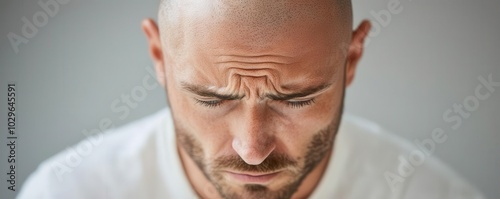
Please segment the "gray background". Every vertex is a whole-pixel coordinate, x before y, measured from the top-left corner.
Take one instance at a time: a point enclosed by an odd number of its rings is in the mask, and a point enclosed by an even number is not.
[[[27,17],[31,22],[34,14],[44,10],[36,3],[45,1],[12,0],[0,2],[0,127],[1,150],[0,159],[0,198],[13,198],[15,194],[7,189],[7,178],[6,115],[7,83],[17,83],[17,122],[18,126],[17,171],[17,184],[18,188],[41,161],[85,138],[82,131],[98,128],[100,119],[109,118],[116,127],[154,112],[166,105],[163,91],[158,88],[147,92],[147,97],[138,103],[137,108],[130,108],[130,115],[124,118],[110,107],[113,102],[142,84],[142,79],[150,74],[145,70],[152,67],[147,50],[146,41],[140,29],[140,21],[146,17],[156,18],[157,1],[89,0],[73,0],[61,6],[58,13],[47,22],[27,44],[21,44],[19,52],[15,53],[7,38],[9,31],[21,35],[22,17]],[[445,129],[449,136],[447,141],[437,146],[435,155],[440,158],[485,193],[488,198],[500,198],[500,87],[488,99],[480,102],[479,108],[464,120],[461,127],[453,131],[442,116],[445,111],[474,93],[474,89],[479,85],[478,77],[492,74],[495,81],[500,81],[499,53],[500,17],[500,1],[486,0],[424,0],[418,1],[400,0],[402,11],[392,15],[390,22],[371,34],[364,58],[360,64],[355,82],[347,92],[347,111],[370,119],[409,140],[430,138],[432,130],[437,127]],[[354,10],[356,26],[363,17],[380,24],[372,13],[387,10],[390,0],[354,0]]]

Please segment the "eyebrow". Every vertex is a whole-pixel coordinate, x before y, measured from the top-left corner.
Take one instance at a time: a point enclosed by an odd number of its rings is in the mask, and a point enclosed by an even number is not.
[[[297,92],[288,94],[266,94],[266,97],[271,98],[269,99],[284,101],[296,98],[304,97],[318,93],[328,88],[333,84],[330,83],[326,83],[328,84],[324,84],[317,86],[313,86],[309,87]]]
[[[197,85],[193,85],[182,81],[181,85],[183,89],[193,93],[200,96],[217,98],[223,100],[237,100],[241,99],[245,97],[245,95],[227,94],[221,94],[216,92],[209,89],[204,86]],[[309,87],[297,92],[288,94],[267,94],[264,96],[273,100],[277,100],[284,101],[296,98],[305,97],[317,93],[326,89],[332,85],[331,83],[323,84],[322,85]]]
[[[204,86],[197,85],[193,85],[185,82],[182,82],[181,85],[183,89],[193,93],[200,96],[206,97],[210,97],[217,98],[223,100],[236,100],[241,99],[246,96],[245,95],[227,94],[221,94],[216,92],[209,89]]]

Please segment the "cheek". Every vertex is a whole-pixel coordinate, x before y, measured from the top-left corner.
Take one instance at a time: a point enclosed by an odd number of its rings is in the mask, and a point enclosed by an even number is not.
[[[293,115],[289,117],[287,122],[281,123],[284,125],[280,125],[280,130],[277,131],[283,150],[288,154],[296,158],[303,157],[306,153],[309,145],[316,134],[330,125],[334,121],[338,121],[337,114],[341,110],[342,102],[342,90],[336,90],[323,94],[320,100],[319,98],[312,108],[305,112]]]
[[[288,114],[290,122],[294,125],[294,128],[301,129],[308,129],[315,132],[320,130],[332,122],[335,118],[342,105],[342,90],[332,90],[316,98],[315,102],[312,106],[307,108],[307,110]]]

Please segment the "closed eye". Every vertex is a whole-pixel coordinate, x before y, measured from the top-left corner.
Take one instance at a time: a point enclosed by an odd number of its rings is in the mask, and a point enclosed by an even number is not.
[[[219,106],[223,103],[223,100],[209,100],[207,101],[203,100],[195,99],[197,104],[211,108],[215,108]]]
[[[285,101],[285,104],[286,102],[287,106],[289,106],[293,108],[301,108],[305,106],[312,105],[315,101],[315,99],[313,98],[311,99],[304,101]]]
[[[303,101],[283,101],[286,105],[292,108],[300,108],[311,105],[315,102],[315,98]],[[224,103],[224,100],[203,100],[195,99],[196,103],[206,107],[213,108],[214,108],[218,107]]]

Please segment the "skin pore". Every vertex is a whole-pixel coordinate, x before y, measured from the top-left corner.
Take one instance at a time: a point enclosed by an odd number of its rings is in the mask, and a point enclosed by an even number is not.
[[[318,184],[332,154],[333,143],[341,117],[345,89],[353,80],[356,66],[363,52],[363,41],[370,29],[370,24],[364,20],[355,32],[351,31],[352,21],[349,1],[315,0],[262,1],[254,0],[241,1],[225,0],[213,1],[185,0],[163,2],[160,8],[160,28],[150,19],[143,21],[143,29],[149,41],[149,49],[155,65],[158,80],[166,90],[174,121],[179,154],[186,174],[193,188],[200,198],[307,198]]]

